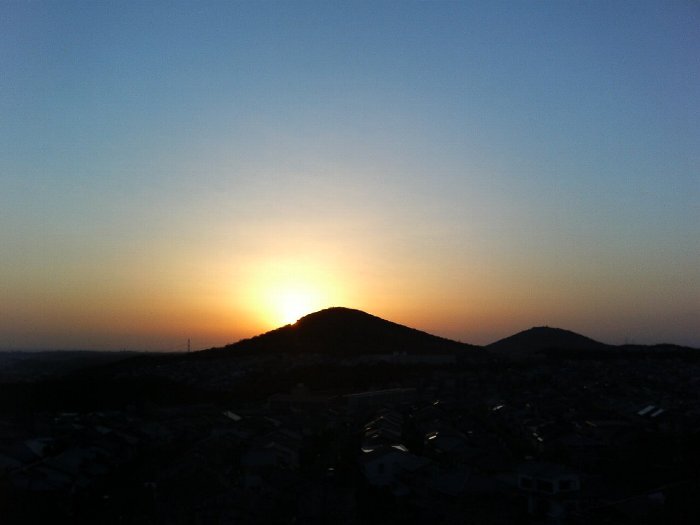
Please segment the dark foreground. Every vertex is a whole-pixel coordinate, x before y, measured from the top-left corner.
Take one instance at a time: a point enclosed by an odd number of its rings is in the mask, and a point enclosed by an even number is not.
[[[0,391],[0,511],[3,523],[140,523],[145,524],[304,523],[700,523],[700,359],[688,352],[587,354],[559,352],[509,360],[499,356],[436,356],[397,355],[331,360],[317,355],[220,358],[188,361],[185,367],[164,357],[117,369],[101,369],[37,382],[5,383]]]

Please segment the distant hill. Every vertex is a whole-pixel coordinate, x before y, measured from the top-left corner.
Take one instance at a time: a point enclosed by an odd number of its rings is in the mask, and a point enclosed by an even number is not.
[[[371,354],[390,354],[395,352],[439,354],[462,352],[479,348],[475,346],[450,340],[385,320],[359,310],[340,307],[332,307],[303,317],[293,324],[284,326],[261,335],[232,344],[222,348],[207,350],[196,353],[203,356],[228,352],[253,352],[316,353],[341,356]]]
[[[467,371],[482,365],[488,367],[502,360],[527,360],[530,356],[551,358],[612,360],[633,357],[700,359],[700,351],[673,345],[638,346],[610,346],[567,330],[545,327],[532,328],[484,347],[460,343],[388,321],[358,310],[336,307],[309,314],[293,324],[223,347],[189,353],[99,355],[66,353],[45,361],[38,355],[6,355],[5,367],[10,375],[0,375],[0,413],[23,407],[63,410],[93,410],[151,403],[173,404],[228,399],[263,399],[275,392],[285,392],[300,382],[317,390],[340,389],[351,391],[385,388],[389,385],[418,384],[432,363],[443,367],[445,359],[360,359],[342,363],[343,358],[401,353],[426,356],[461,356],[456,362],[457,370]],[[30,360],[21,377],[36,377],[36,382],[29,384],[14,372],[19,364],[8,365],[20,358]],[[51,375],[43,374],[45,366]]]
[[[56,377],[84,369],[109,365],[129,360],[137,356],[147,355],[143,352],[129,351],[109,351],[72,350],[50,350],[46,351],[0,351],[0,382],[34,382],[49,378]]]
[[[520,354],[535,353],[550,350],[591,350],[604,350],[612,347],[571,331],[544,326],[546,327],[534,327],[493,343],[485,347],[490,351],[502,353],[516,353]]]

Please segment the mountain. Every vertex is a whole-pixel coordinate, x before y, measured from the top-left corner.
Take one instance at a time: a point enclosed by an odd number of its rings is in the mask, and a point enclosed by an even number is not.
[[[612,360],[634,356],[649,358],[681,357],[685,359],[700,359],[700,351],[671,345],[617,347],[606,345],[567,330],[545,327],[532,328],[484,347],[460,343],[382,319],[361,311],[345,308],[330,308],[305,316],[295,323],[224,347],[189,353],[146,354],[76,370],[65,376],[47,378],[36,383],[0,383],[0,412],[25,407],[62,410],[99,410],[151,403],[174,404],[236,399],[259,400],[302,383],[313,390],[341,389],[349,392],[385,388],[389,385],[417,385],[433,365],[444,366],[444,359],[426,359],[422,356],[458,356],[453,373],[459,374],[484,364],[488,370],[495,361],[512,358],[518,360],[542,353],[565,359],[599,359]],[[422,355],[419,359],[343,359],[349,357],[393,354],[397,352]]]
[[[369,354],[390,354],[395,352],[441,354],[472,350],[478,347],[453,341],[382,319],[359,310],[340,307],[332,307],[303,317],[293,324],[284,326],[261,335],[232,344],[225,347],[197,352],[202,356],[215,354],[219,355],[224,352],[253,352],[316,353],[341,356]]]
[[[486,347],[489,351],[524,354],[529,353],[535,353],[548,350],[601,350],[611,348],[610,346],[573,332],[564,329],[545,327],[534,327],[493,343]]]

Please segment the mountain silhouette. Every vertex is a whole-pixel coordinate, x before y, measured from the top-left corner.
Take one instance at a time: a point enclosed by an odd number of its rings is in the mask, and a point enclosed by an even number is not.
[[[254,352],[315,353],[341,356],[371,354],[388,354],[398,352],[414,354],[424,353],[441,354],[459,352],[480,348],[475,346],[446,339],[395,323],[383,319],[359,310],[341,307],[333,307],[304,316],[296,322],[252,338],[243,340],[225,347],[197,352],[203,354],[229,352]]]
[[[491,351],[507,353],[534,353],[549,350],[601,350],[610,348],[610,346],[571,331],[545,326],[541,327],[534,327],[490,344],[486,348]]]
[[[295,323],[222,347],[188,353],[149,353],[98,366],[87,366],[70,374],[23,386],[0,399],[19,400],[27,405],[95,410],[101,407],[123,407],[146,400],[156,403],[195,402],[237,396],[242,399],[262,399],[276,392],[287,391],[295,384],[303,383],[317,389],[345,388],[349,391],[384,387],[410,380],[414,381],[433,365],[442,366],[449,361],[424,359],[425,356],[455,356],[450,361],[465,370],[482,365],[490,366],[504,359],[524,360],[530,356],[569,359],[627,359],[633,356],[696,359],[700,350],[672,345],[640,345],[610,346],[561,328],[535,327],[483,347],[460,343],[392,322],[358,310],[336,307],[307,315]],[[395,353],[420,355],[420,359],[383,359]],[[349,359],[368,355],[382,356],[375,360]]]

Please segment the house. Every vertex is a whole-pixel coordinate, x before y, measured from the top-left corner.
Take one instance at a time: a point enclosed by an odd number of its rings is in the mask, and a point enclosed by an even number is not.
[[[579,475],[569,468],[558,464],[532,461],[520,465],[517,471],[518,487],[528,498],[528,512],[533,515],[550,519],[556,522],[569,516],[578,509],[578,501],[580,489],[580,480]]]
[[[363,427],[362,448],[364,452],[369,452],[380,447],[385,446],[397,445],[401,443],[401,439],[403,427],[403,419],[401,415],[394,411],[383,409],[377,416]]]
[[[405,473],[413,473],[427,467],[432,463],[429,459],[411,454],[402,444],[389,447],[384,447],[367,452],[361,456],[360,461],[362,471],[367,481],[370,485],[378,487],[389,486],[396,488],[399,484],[400,476]]]
[[[302,437],[289,429],[279,428],[255,440],[251,447],[241,456],[241,465],[244,471],[244,485],[249,488],[260,486],[264,480],[274,471],[282,469],[289,470],[296,470],[299,466],[299,454],[302,442]]]

